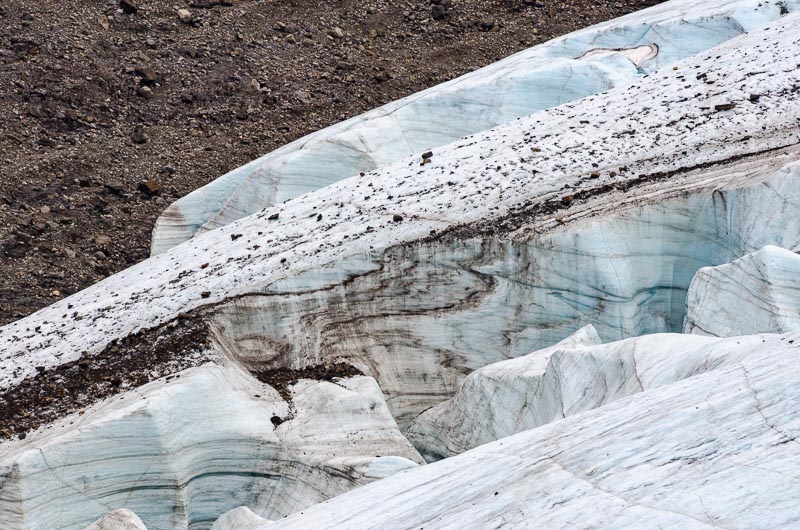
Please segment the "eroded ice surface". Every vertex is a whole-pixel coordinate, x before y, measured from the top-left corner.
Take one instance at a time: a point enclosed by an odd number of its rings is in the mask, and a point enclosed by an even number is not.
[[[694,336],[653,334],[600,345],[593,330],[584,328],[566,340],[556,345],[522,357],[489,365],[469,375],[453,398],[423,412],[409,427],[407,436],[427,459],[436,460],[449,457],[480,445],[596,408],[633,394],[675,382],[718,367],[723,363],[734,364],[752,348],[760,346],[766,337],[758,335],[743,337],[739,341],[701,340]]]
[[[368,482],[417,465],[423,460],[400,433],[373,378],[358,377],[330,382],[302,380],[293,387],[291,406],[273,388],[234,368],[209,364],[184,371],[170,381],[160,380],[89,409],[85,414],[68,416],[57,425],[30,434],[26,439],[0,443],[0,528],[41,530],[59,528],[81,528],[111,509],[126,508],[135,512],[150,529],[207,529],[224,512],[245,504],[272,518],[279,518]]]
[[[257,528],[266,526],[270,521],[267,520],[253,513],[249,508],[242,506],[224,514],[212,525],[211,530],[254,530]]]
[[[636,394],[595,409],[473,449],[465,453],[360,488],[272,524],[263,530],[336,528],[365,529],[456,528],[460,529],[523,528],[569,529],[578,528],[628,529],[795,529],[800,521],[797,499],[800,494],[800,461],[798,451],[800,385],[795,384],[800,365],[800,334],[784,336],[775,335],[737,345],[738,337],[719,342],[737,352],[738,362],[718,366],[678,382]],[[694,340],[704,348],[709,338],[683,336],[675,351],[684,351]]]
[[[780,333],[800,329],[800,256],[794,252],[774,246],[767,246],[760,250],[744,256],[728,264],[700,269],[695,276],[688,290],[685,332],[722,337],[767,332]]]
[[[134,512],[126,509],[119,509],[111,512],[101,518],[85,529],[87,530],[147,530],[146,526]]]
[[[201,232],[213,229],[255,212],[361,172],[365,172],[529,114],[629,83],[644,74],[708,49],[734,37],[780,18],[781,14],[800,9],[799,0],[729,0],[710,2],[676,0],[557,38],[449,82],[389,104],[300,139],[231,172],[174,203],[160,217],[153,232],[152,253],[157,254]]]

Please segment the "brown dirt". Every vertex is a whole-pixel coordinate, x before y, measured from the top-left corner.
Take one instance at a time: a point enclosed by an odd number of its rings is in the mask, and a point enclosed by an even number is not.
[[[346,363],[340,362],[326,365],[313,365],[301,369],[277,368],[251,372],[258,380],[269,385],[278,391],[282,398],[287,402],[291,402],[291,390],[288,388],[302,379],[307,379],[319,381],[332,381],[339,378],[346,378],[364,375],[362,371]]]
[[[24,438],[28,432],[126,390],[138,387],[161,377],[181,377],[176,373],[210,360],[207,351],[209,340],[207,324],[201,315],[186,315],[161,326],[131,335],[122,340],[113,342],[97,355],[85,355],[78,360],[62,364],[50,369],[39,368],[36,376],[27,378],[19,384],[0,393],[0,439],[16,436]]]
[[[152,223],[168,203],[233,168],[308,133],[477,68],[555,36],[655,4],[660,0],[575,0],[568,2],[508,0],[454,0],[443,19],[433,21],[431,0],[328,0],[224,0],[180,1],[132,0],[138,9],[135,13],[121,13],[118,0],[5,0],[0,6],[0,279],[0,325],[13,321],[147,257]],[[191,10],[194,22],[180,22],[175,6]]]

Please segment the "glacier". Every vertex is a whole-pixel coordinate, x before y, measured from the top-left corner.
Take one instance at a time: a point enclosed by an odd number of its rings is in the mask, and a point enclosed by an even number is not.
[[[21,410],[0,427],[0,527],[31,529],[141,523],[152,530],[234,530],[237,526],[311,528],[510,527],[642,527],[792,528],[797,524],[796,439],[800,420],[794,406],[797,332],[792,327],[795,252],[800,250],[800,108],[795,103],[799,85],[800,14],[791,14],[792,4],[727,2],[704,6],[673,0],[635,21],[661,13],[671,20],[723,6],[742,6],[750,21],[725,42],[598,94],[533,113],[437,147],[430,156],[410,155],[209,230],[0,330],[0,412]],[[592,61],[620,56],[593,48]],[[718,308],[739,307],[741,315]]]
[[[474,372],[467,377],[454,397],[420,414],[408,429],[407,436],[429,461],[447,458],[484,444],[595,408],[625,397],[676,382],[728,364],[735,364],[750,351],[761,346],[766,338],[761,335],[748,335],[736,341],[704,340],[691,335],[651,334],[600,345],[593,330],[584,328],[558,344],[522,357],[488,365]]]
[[[687,296],[687,313],[683,332],[723,337],[759,333],[782,333],[800,329],[800,257],[796,253],[776,246],[769,245],[757,251],[746,255],[732,262],[715,267],[706,267],[699,270],[690,284]]]
[[[81,528],[114,505],[134,511],[151,528],[208,528],[220,514],[245,504],[276,519],[360,485],[418,465],[423,460],[399,431],[373,378],[357,377],[330,382],[303,380],[294,385],[289,403],[272,388],[237,367],[208,364],[180,372],[179,378],[154,382],[63,419],[55,425],[15,442],[0,443],[0,528]]]
[[[800,0],[730,0],[710,2],[675,0],[564,36],[516,54],[471,73],[303,137],[225,175],[175,202],[160,216],[152,233],[151,254],[158,254],[191,237],[340,180],[388,164],[530,114],[630,83],[645,73],[652,72],[713,47],[800,8]]]
[[[723,365],[669,385],[649,390],[529,431],[486,444],[465,453],[363,487],[266,526],[264,530],[335,528],[537,528],[560,529],[581,528],[626,529],[643,528],[680,529],[796,529],[800,516],[796,501],[800,492],[798,448],[800,390],[794,377],[800,368],[800,334],[764,336],[763,343],[745,346],[737,363]],[[688,340],[704,343],[708,338],[689,336]],[[735,345],[738,337],[723,340]]]

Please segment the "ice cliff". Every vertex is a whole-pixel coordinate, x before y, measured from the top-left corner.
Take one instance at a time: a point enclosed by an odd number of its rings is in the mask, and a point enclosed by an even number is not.
[[[675,1],[610,24],[608,28],[670,20],[684,31],[691,25],[703,50],[686,58],[663,42],[655,59],[670,64],[607,91],[526,116],[434,149],[325,186],[199,235],[0,330],[0,527],[34,529],[114,524],[121,508],[133,511],[150,530],[194,530],[252,525],[306,528],[511,527],[671,527],[792,528],[798,523],[797,442],[794,334],[792,326],[795,251],[800,249],[800,107],[795,103],[800,86],[800,18],[792,3],[720,2],[711,6]],[[618,56],[592,45],[594,61]],[[451,457],[426,466],[408,438],[430,459]],[[703,14],[709,25],[677,23]],[[723,18],[738,29],[717,36]],[[717,335],[678,334],[685,327]]]

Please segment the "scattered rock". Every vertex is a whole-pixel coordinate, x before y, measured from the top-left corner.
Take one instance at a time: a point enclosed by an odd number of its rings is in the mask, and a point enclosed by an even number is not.
[[[144,131],[144,127],[140,125],[137,125],[134,130],[131,136],[132,141],[137,144],[143,144],[147,142],[147,138]]]
[[[189,24],[193,22],[194,18],[191,12],[187,9],[178,9],[177,14],[180,21],[185,24]]]
[[[154,196],[158,194],[161,190],[161,185],[158,181],[152,180],[146,180],[148,181],[141,182],[138,187],[139,191],[148,196]]]
[[[131,0],[119,0],[119,6],[125,14],[134,14],[138,12],[138,8],[135,3]]]
[[[137,95],[144,98],[148,99],[152,98],[153,94],[153,93],[152,89],[148,86],[142,86],[137,89]]]
[[[329,33],[330,35],[336,39],[340,39],[344,38],[344,33],[342,29],[338,27],[334,27]]]
[[[103,183],[103,186],[110,192],[116,195],[120,195],[124,192],[124,187],[122,183],[116,180],[111,180]]]
[[[154,69],[149,66],[139,66],[134,69],[135,74],[141,77],[141,83],[151,85],[149,84],[154,84],[157,80],[157,76]]]
[[[393,221],[395,222],[399,222],[403,221],[403,217],[402,216],[398,214],[394,214],[393,217]]]
[[[97,246],[104,246],[110,244],[111,240],[110,236],[104,235],[99,235],[95,237],[94,241]]]
[[[482,31],[488,31],[492,30],[495,26],[495,24],[494,20],[490,19],[484,19],[479,22],[479,29]]]

